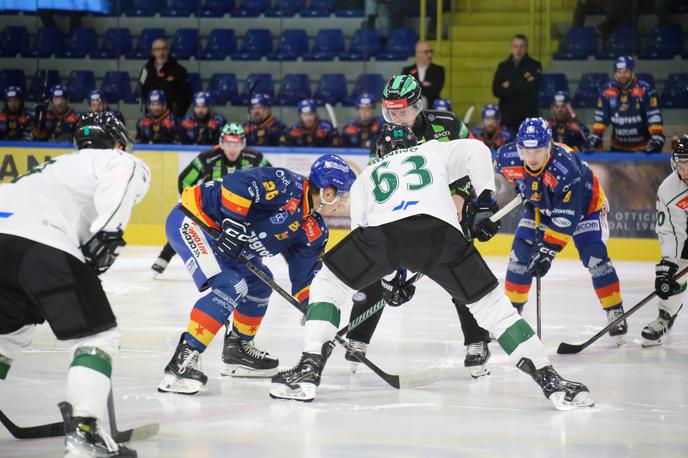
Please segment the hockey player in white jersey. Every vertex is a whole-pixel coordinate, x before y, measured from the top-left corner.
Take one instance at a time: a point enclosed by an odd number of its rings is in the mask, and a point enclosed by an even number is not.
[[[47,321],[56,337],[72,343],[72,358],[67,377],[67,411],[65,415],[65,456],[132,457],[136,452],[114,441],[101,426],[106,417],[106,404],[111,385],[112,358],[117,354],[120,338],[116,320],[98,277],[110,267],[125,244],[123,234],[134,205],[142,200],[150,184],[150,172],[145,163],[128,152],[133,144],[124,126],[110,113],[91,113],[81,117],[75,136],[76,152],[47,161],[7,184],[0,185],[0,258],[2,262],[0,273],[0,379],[5,379],[12,363],[31,342],[36,325]]]
[[[430,141],[416,147],[416,139],[409,127],[388,123],[381,131],[377,143],[377,158],[358,176],[351,189],[350,201],[352,232],[324,256],[322,268],[313,281],[305,328],[305,347],[300,361],[294,368],[278,373],[272,380],[271,397],[308,401],[314,400],[324,366],[333,346],[332,340],[339,325],[341,308],[360,289],[401,268],[422,273],[437,283],[461,303],[466,304],[480,326],[492,332],[502,347],[520,369],[532,377],[557,409],[565,410],[594,404],[584,384],[565,380],[554,370],[533,330],[516,312],[493,274],[474,246],[462,234],[448,185],[463,176],[469,176],[477,195],[494,192],[495,182],[490,151],[481,141],[470,139],[455,140],[448,142]],[[487,215],[476,216],[476,231],[492,231],[494,224]]]
[[[668,176],[659,187],[656,203],[657,209],[656,231],[659,237],[662,259],[656,266],[655,288],[658,298],[659,316],[642,330],[643,347],[660,345],[664,342],[672,327],[678,313],[682,307],[682,301],[686,287],[686,280],[679,282],[675,278],[678,271],[688,266],[688,247],[686,243],[688,236],[688,135],[684,135],[677,141],[672,154],[672,167],[675,172]]]

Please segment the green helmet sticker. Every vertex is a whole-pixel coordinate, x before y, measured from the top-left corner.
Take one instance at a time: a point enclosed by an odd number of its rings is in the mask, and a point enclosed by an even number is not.
[[[224,125],[221,131],[221,136],[228,135],[239,136],[244,137],[244,130],[242,125],[238,123],[232,122],[233,123],[228,123]]]
[[[90,134],[90,128],[89,126],[85,126],[83,131],[85,136],[89,136]]]

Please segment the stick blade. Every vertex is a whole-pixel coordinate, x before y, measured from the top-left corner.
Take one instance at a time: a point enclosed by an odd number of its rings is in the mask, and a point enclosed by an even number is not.
[[[561,342],[557,350],[558,355],[559,354],[575,354],[580,352],[584,347],[584,345],[580,344],[570,344],[563,342]]]
[[[402,375],[399,377],[400,381],[400,388],[410,388],[424,386],[435,382],[439,380],[443,377],[444,371],[438,367],[431,367],[416,374],[408,375]]]
[[[21,427],[13,423],[4,413],[0,411],[0,421],[16,439],[33,439],[51,437],[58,437],[64,435],[64,422],[58,422],[44,425],[29,427]]]
[[[135,428],[119,432],[113,435],[114,440],[120,443],[134,441],[144,440],[152,437],[158,434],[160,427],[159,423],[154,423],[148,424]]]

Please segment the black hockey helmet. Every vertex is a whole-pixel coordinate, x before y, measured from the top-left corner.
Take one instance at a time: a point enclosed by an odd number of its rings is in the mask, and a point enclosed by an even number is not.
[[[414,107],[417,113],[423,110],[423,103],[421,87],[417,79],[411,75],[394,75],[388,79],[383,90],[382,99],[382,110],[383,116],[387,122],[394,122],[388,113],[391,110],[403,109],[407,107]]]
[[[131,152],[134,143],[126,128],[120,120],[111,112],[101,112],[93,113],[89,112],[83,114],[77,124],[74,136],[74,141],[78,150],[89,148],[96,149],[114,149],[119,141],[125,151]]]
[[[417,145],[417,140],[410,127],[399,124],[387,123],[381,129],[376,144],[376,154],[379,159],[395,150],[410,148]]]
[[[684,134],[684,135],[674,142],[672,146],[672,157],[671,161],[672,169],[677,172],[680,178],[683,179],[678,169],[678,164],[680,163],[684,164],[688,163],[688,134]]]

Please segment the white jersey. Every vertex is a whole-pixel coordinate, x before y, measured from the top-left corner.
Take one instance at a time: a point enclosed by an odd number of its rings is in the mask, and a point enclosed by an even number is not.
[[[684,253],[684,246],[687,238],[688,184],[679,178],[678,173],[674,172],[663,181],[658,190],[657,199],[657,215],[656,230],[660,243],[662,258],[678,264],[681,258],[688,258],[688,252]]]
[[[449,184],[464,176],[468,175],[477,195],[487,189],[495,191],[495,180],[491,154],[489,150],[481,141],[470,139],[460,139],[447,142],[430,141],[412,148],[395,151],[371,163],[357,178],[350,191],[350,201],[352,229],[357,227],[378,226],[414,215],[423,214],[430,215],[444,221],[460,230],[456,207],[450,195]]]
[[[70,154],[66,154],[37,166],[25,175],[21,176],[14,182],[0,185],[0,233],[16,235],[62,250],[84,261],[80,247],[101,230],[112,231],[125,228],[129,220],[133,206],[144,198],[150,184],[150,171],[144,162],[131,154],[112,149],[85,149]]]

